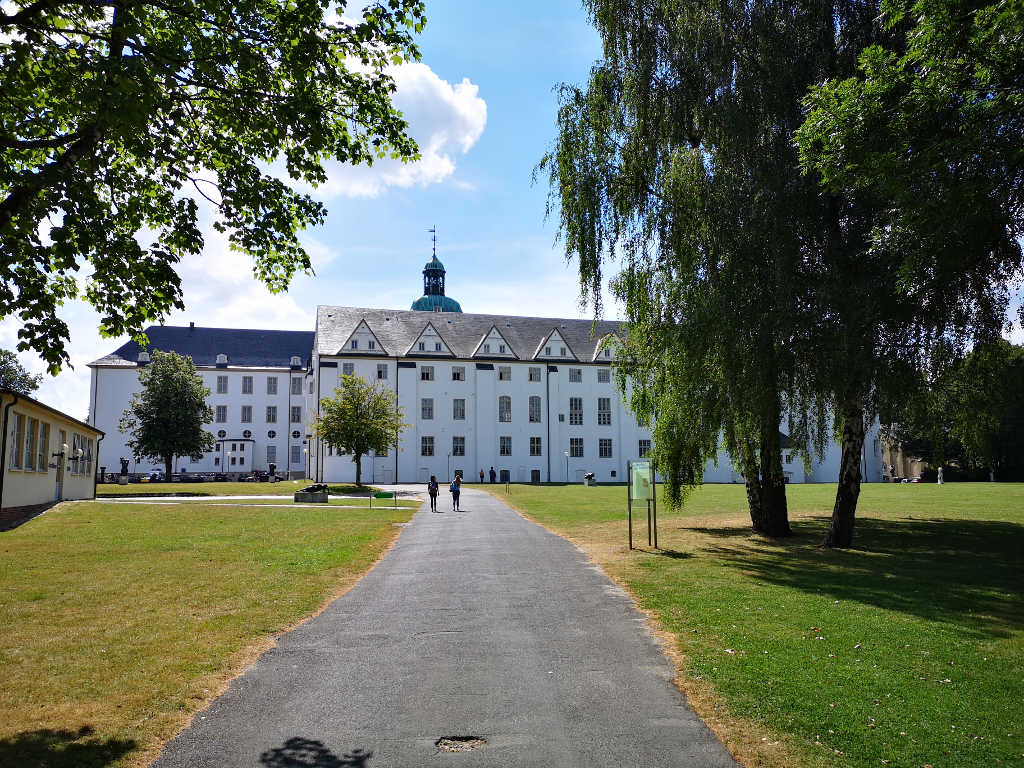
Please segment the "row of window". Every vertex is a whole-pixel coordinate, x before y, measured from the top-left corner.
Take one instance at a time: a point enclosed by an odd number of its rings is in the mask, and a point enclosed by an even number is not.
[[[597,402],[597,424],[603,426],[611,426],[611,397],[598,397]],[[583,425],[583,398],[571,397],[569,401],[569,425]],[[507,423],[512,421],[512,397],[507,395],[500,395],[498,399],[498,422]],[[530,423],[541,423],[541,396],[529,396],[528,401],[528,419]],[[466,417],[465,398],[453,398],[452,419],[463,421]],[[430,420],[434,418],[434,398],[421,398],[421,420]]]
[[[229,376],[225,375],[218,375],[216,378],[216,394],[228,394],[229,390]],[[241,390],[242,394],[253,394],[254,390],[254,377],[250,375],[241,376]],[[266,378],[266,395],[278,395],[278,376],[271,375]],[[291,395],[302,395],[302,377],[291,377]]]
[[[10,443],[11,447],[9,464],[10,468],[26,471],[48,472],[50,457],[50,424],[20,413],[15,413],[11,427]],[[73,474],[89,475],[93,472],[94,450],[94,440],[83,435],[72,433],[68,454],[65,458],[65,470]],[[59,430],[56,446],[58,451],[62,445],[68,442],[67,431]],[[79,449],[82,449],[82,457],[77,456]]]
[[[574,458],[584,458],[584,438],[569,438],[569,457]],[[598,438],[598,458],[613,458],[613,442],[611,438]],[[435,455],[435,438],[431,436],[421,436],[421,456],[429,457]],[[499,436],[498,456],[513,456],[512,436]],[[452,436],[451,456],[465,456],[466,445],[464,436]],[[532,435],[529,439],[529,456],[543,456],[542,437]],[[638,446],[641,458],[645,456],[650,452],[650,440],[640,440]]]
[[[228,406],[224,405],[218,405],[215,409],[215,423],[227,423],[228,419]],[[252,423],[253,419],[253,407],[249,405],[243,405],[241,408],[241,423]],[[296,424],[302,422],[302,406],[290,406],[290,423]],[[277,423],[277,406],[266,406],[265,415],[265,423]]]
[[[230,466],[243,467],[246,463],[244,454],[244,443],[239,445],[238,451],[238,455],[235,455],[234,444],[232,444],[232,450],[227,452],[225,456],[225,464]],[[303,463],[302,446],[295,444],[290,447],[291,466],[298,466]],[[277,464],[277,446],[269,444],[266,448],[266,464]],[[214,466],[220,466],[221,460],[221,456],[214,456]],[[228,465],[228,459],[231,459]],[[231,454],[229,457],[227,453]]]
[[[421,381],[435,381],[435,367],[428,365],[421,365],[419,368]],[[512,366],[497,366],[498,381],[512,381]],[[451,372],[453,381],[466,381],[466,366],[452,366]],[[541,382],[542,367],[529,367],[527,377],[529,382]],[[597,371],[597,383],[610,383],[610,369],[600,367]],[[582,368],[569,368],[569,381],[573,383],[582,382]],[[381,363],[378,367],[378,379],[387,379],[387,366]],[[353,364],[343,364],[343,368],[350,367],[354,370]]]

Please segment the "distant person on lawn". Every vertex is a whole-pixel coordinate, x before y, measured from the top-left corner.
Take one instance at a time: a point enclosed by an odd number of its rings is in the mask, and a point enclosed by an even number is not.
[[[493,466],[490,468],[489,475],[490,483],[495,483],[496,481],[497,474]]]
[[[437,512],[437,497],[439,490],[439,486],[435,476],[431,475],[428,484],[428,489],[427,487],[432,512]]]
[[[483,484],[484,482],[484,478],[485,474],[483,469],[481,468],[479,472],[480,483]]]
[[[461,487],[461,477],[457,475],[450,485],[450,491],[452,495],[453,511],[459,511],[459,503]]]

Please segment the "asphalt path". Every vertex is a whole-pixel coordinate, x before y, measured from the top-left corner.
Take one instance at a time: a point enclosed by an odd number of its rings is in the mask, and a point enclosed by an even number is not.
[[[424,505],[383,560],[352,589],[315,618],[284,636],[165,748],[155,768],[389,768],[433,766],[611,766],[685,766],[689,768],[735,768],[736,764],[671,683],[672,669],[631,600],[571,544],[528,521],[485,492],[465,488],[460,512],[451,512],[449,494],[441,493],[438,514]],[[469,752],[448,753],[435,746],[440,737],[478,737],[487,743]]]

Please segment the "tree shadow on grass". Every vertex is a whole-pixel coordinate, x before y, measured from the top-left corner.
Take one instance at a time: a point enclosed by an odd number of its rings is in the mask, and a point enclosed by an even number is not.
[[[374,752],[357,749],[338,757],[320,741],[299,737],[291,737],[282,746],[264,752],[260,757],[260,765],[266,768],[366,768]]]
[[[137,743],[130,739],[101,739],[93,736],[93,728],[84,725],[78,731],[45,729],[25,731],[4,739],[0,739],[0,765],[21,768],[102,768],[110,765],[138,747]]]
[[[713,545],[704,551],[760,581],[871,605],[953,625],[964,635],[982,638],[1003,638],[1024,627],[1024,526],[1010,522],[948,519],[897,519],[861,518],[856,523],[855,550],[828,550],[821,547],[829,519],[802,518],[793,525],[800,535],[790,539],[769,540],[751,537],[749,528],[698,528],[690,529],[718,539],[746,537],[752,541],[750,546]]]

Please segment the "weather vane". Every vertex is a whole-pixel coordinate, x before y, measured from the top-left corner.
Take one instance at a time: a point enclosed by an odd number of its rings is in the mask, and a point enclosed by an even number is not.
[[[436,225],[426,231],[432,234],[432,239],[433,245],[432,254],[435,259],[436,257]]]

